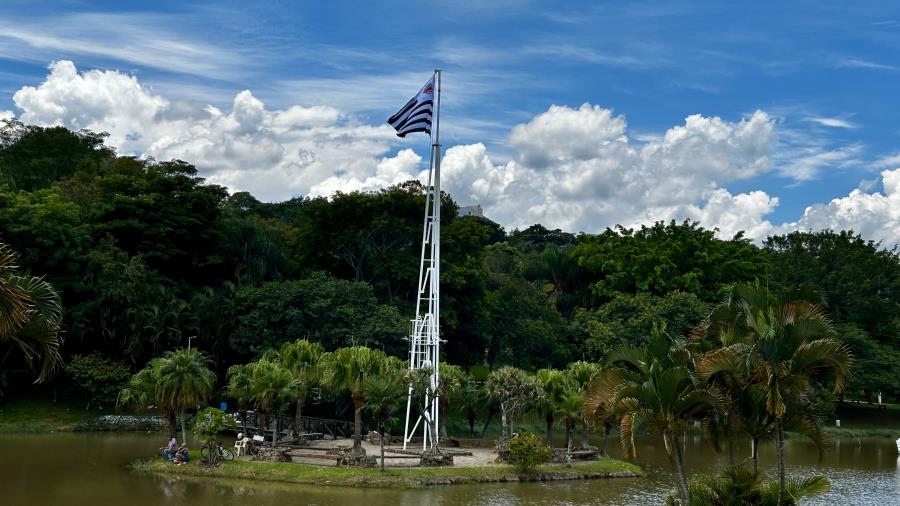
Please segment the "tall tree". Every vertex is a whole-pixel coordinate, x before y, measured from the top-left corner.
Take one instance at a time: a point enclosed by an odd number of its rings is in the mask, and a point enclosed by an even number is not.
[[[324,354],[324,349],[320,344],[304,340],[298,340],[292,343],[283,344],[279,353],[280,362],[292,375],[296,398],[295,421],[295,427],[299,432],[302,428],[302,410],[313,388],[320,383],[322,373],[321,360]]]
[[[366,454],[361,445],[362,431],[362,411],[365,406],[367,381],[382,372],[386,361],[385,354],[379,351],[360,346],[341,348],[327,355],[324,364],[324,383],[334,392],[349,392],[354,406],[354,442],[353,449],[356,454]]]
[[[772,293],[767,287],[757,282],[734,285],[724,302],[714,309],[704,327],[705,334],[726,344],[741,343],[744,347],[741,359],[750,364],[750,381],[764,388],[766,412],[773,417],[778,462],[779,492],[780,504],[785,486],[785,454],[784,441],[785,421],[791,405],[803,403],[816,383],[821,387],[826,380],[832,381],[832,392],[839,393],[845,388],[852,360],[849,350],[836,337],[833,325],[822,308],[802,298],[795,292]]]
[[[154,359],[142,370],[133,376],[119,394],[118,405],[132,404],[142,407],[153,405],[160,406],[165,412],[170,428],[173,433],[176,415],[181,415],[182,440],[186,440],[185,412],[207,401],[215,386],[216,376],[210,369],[211,361],[202,353],[195,349],[180,349],[166,353],[162,358]]]
[[[641,428],[662,436],[666,451],[675,474],[679,492],[686,504],[691,502],[681,443],[681,438],[692,421],[709,417],[719,409],[721,397],[718,391],[698,383],[690,368],[691,357],[683,341],[670,339],[662,329],[655,329],[649,344],[638,347],[625,346],[610,355],[602,372],[590,382],[584,397],[584,413],[611,412],[619,417],[620,440],[627,458],[633,457],[636,450],[634,437]]]

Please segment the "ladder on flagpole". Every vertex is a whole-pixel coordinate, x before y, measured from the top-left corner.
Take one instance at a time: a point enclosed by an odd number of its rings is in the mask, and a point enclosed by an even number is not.
[[[440,176],[441,146],[439,140],[439,130],[441,70],[435,69],[436,94],[434,124],[425,203],[425,211],[415,319],[411,320],[409,370],[430,368],[430,392],[437,393],[440,382],[439,374],[440,358],[439,353],[441,340],[439,331],[440,315],[440,211],[441,203]],[[404,450],[419,432],[422,437],[422,449],[437,448],[439,439],[439,400],[415,391],[409,386],[403,444]],[[417,403],[415,397],[419,395],[425,395],[422,405],[427,408],[421,413],[412,412]]]

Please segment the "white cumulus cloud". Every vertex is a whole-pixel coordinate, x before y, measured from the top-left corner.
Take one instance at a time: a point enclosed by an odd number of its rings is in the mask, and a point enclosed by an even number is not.
[[[878,185],[871,181],[843,197],[808,207],[798,221],[774,225],[767,218],[778,205],[778,198],[759,190],[736,194],[726,189],[730,183],[755,178],[771,171],[781,149],[777,122],[762,110],[735,121],[694,114],[662,133],[631,134],[625,116],[593,103],[574,107],[556,105],[512,128],[506,141],[510,153],[506,161],[495,161],[483,143],[450,146],[443,159],[442,186],[462,204],[480,203],[489,217],[510,228],[539,223],[572,231],[596,232],[617,224],[636,226],[658,220],[696,220],[727,238],[742,230],[757,240],[773,233],[822,228],[851,229],[890,245],[900,242],[900,158],[896,153],[879,160],[884,193],[866,193]],[[415,178],[425,179],[423,157],[408,148],[391,154],[397,142],[390,127],[364,124],[354,114],[323,104],[270,109],[248,89],[237,93],[227,111],[193,101],[162,97],[132,75],[112,70],[79,71],[71,61],[56,61],[41,84],[22,88],[12,97],[22,122],[110,132],[109,142],[122,153],[167,159],[178,158],[195,163],[204,176],[235,191],[246,190],[265,200],[281,200],[297,195],[330,195],[337,191],[374,190]],[[809,179],[825,164],[853,164],[859,145],[824,155],[821,148],[789,157],[795,165],[779,164],[779,172],[791,171]]]

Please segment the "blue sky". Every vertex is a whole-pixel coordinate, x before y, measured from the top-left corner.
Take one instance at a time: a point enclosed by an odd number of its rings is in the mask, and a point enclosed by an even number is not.
[[[41,89],[52,61],[70,60],[80,73],[101,70],[134,78],[148,95],[163,98],[165,115],[182,119],[164,126],[149,119],[128,135],[148,139],[146,145],[120,145],[120,150],[155,154],[210,153],[183,147],[166,151],[150,139],[170,139],[210,104],[227,116],[237,110],[235,95],[246,89],[271,114],[294,107],[331,107],[340,118],[307,128],[331,128],[327,133],[302,131],[312,144],[298,148],[280,137],[272,142],[332,165],[295,183],[289,170],[306,166],[271,156],[287,182],[269,188],[241,182],[240,168],[221,165],[218,154],[193,161],[213,179],[236,189],[242,185],[269,200],[315,192],[316,178],[337,177],[328,188],[350,188],[380,174],[416,173],[424,164],[400,152],[410,147],[419,157],[427,156],[428,139],[394,140],[372,130],[414,93],[436,66],[444,69],[443,141],[446,147],[482,145],[494,179],[478,182],[459,176],[460,201],[484,200],[504,224],[517,227],[534,218],[578,230],[600,229],[615,222],[634,223],[658,218],[687,217],[732,231],[720,217],[709,214],[710,195],[693,194],[678,202],[650,199],[644,210],[589,213],[588,208],[615,202],[615,188],[542,194],[522,214],[483,191],[506,192],[514,204],[516,183],[564,185],[571,171],[585,170],[580,153],[561,153],[556,167],[528,166],[525,145],[541,146],[600,112],[583,110],[549,132],[533,123],[554,104],[577,111],[584,102],[622,116],[629,145],[637,151],[696,114],[735,125],[761,110],[775,132],[765,139],[765,168],[746,169],[763,155],[746,159],[741,133],[723,141],[734,149],[720,154],[724,160],[737,160],[729,173],[717,169],[688,184],[725,190],[732,196],[761,192],[778,202],[746,218],[749,229],[761,218],[760,234],[820,226],[853,226],[878,239],[900,239],[896,215],[870,216],[860,225],[837,215],[861,209],[871,212],[872,202],[853,202],[807,223],[799,221],[808,207],[846,197],[858,186],[868,194],[884,192],[884,171],[900,168],[900,93],[900,6],[893,2],[720,2],[639,3],[494,1],[416,2],[186,2],[12,2],[0,5],[0,109],[34,122],[116,129],[115,112],[98,113],[98,102],[68,102],[67,80],[30,99],[13,97],[25,85]],[[671,173],[647,172],[655,177],[676,179],[691,171],[689,158],[641,161],[673,166]],[[368,148],[324,147],[325,137],[365,135]],[[528,138],[512,139],[515,126],[532,124]],[[613,154],[592,150],[597,168]],[[460,154],[459,169],[477,170],[479,160],[465,162]],[[624,162],[603,170],[628,171],[636,162]],[[139,105],[105,102],[101,107],[133,109]],[[265,167],[253,167],[255,180],[266,177]],[[356,161],[339,157],[337,153],[355,153]],[[67,108],[57,119],[47,111]],[[616,182],[605,177],[582,183]],[[261,145],[272,139],[255,139],[246,143]],[[651,183],[637,193],[653,191]]]

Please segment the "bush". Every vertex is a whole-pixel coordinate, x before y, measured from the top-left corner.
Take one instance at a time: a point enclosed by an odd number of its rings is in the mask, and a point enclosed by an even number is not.
[[[95,353],[90,355],[75,355],[65,367],[65,371],[73,381],[76,389],[86,394],[89,399],[85,409],[90,409],[92,405],[98,408],[114,405],[118,394],[130,377],[130,373],[128,369],[123,363],[106,359]]]
[[[508,446],[509,450],[508,455],[509,460],[516,468],[518,472],[528,472],[532,471],[539,465],[548,461],[551,457],[551,451],[549,446],[544,442],[542,438],[532,433],[522,433],[509,439]]]

